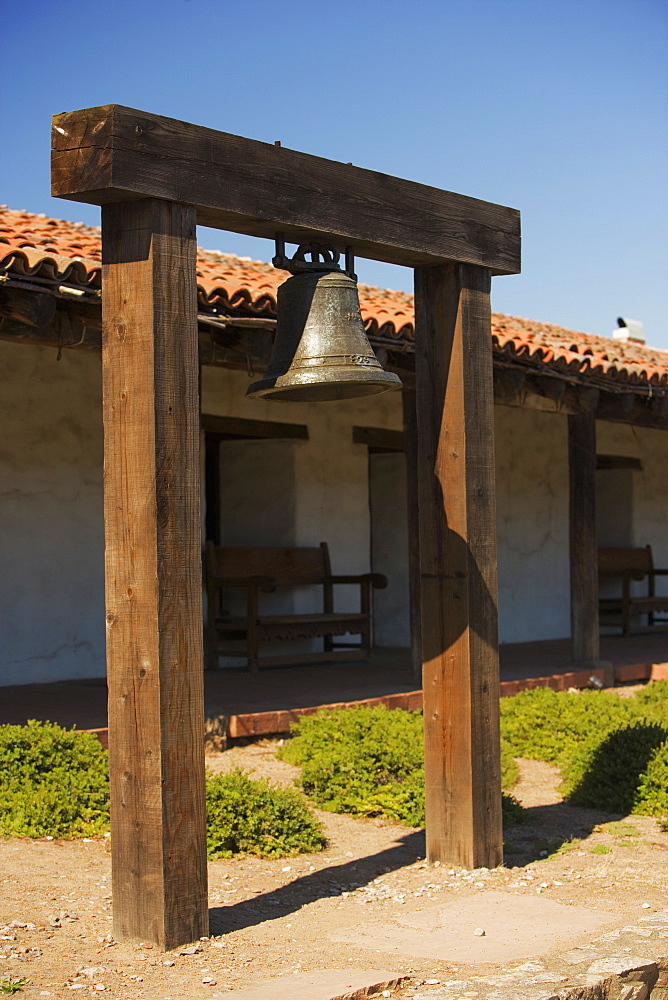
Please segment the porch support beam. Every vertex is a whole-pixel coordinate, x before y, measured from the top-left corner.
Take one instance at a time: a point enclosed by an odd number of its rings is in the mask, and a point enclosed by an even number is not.
[[[584,410],[568,416],[569,510],[569,531],[572,657],[575,663],[599,663],[600,647],[598,611],[598,574],[595,508],[596,434],[594,411]]]
[[[204,775],[201,576],[200,563],[199,438],[195,211],[191,207],[149,199],[103,207],[103,366],[105,551],[114,931],[118,939],[142,939],[168,949],[208,933]]]
[[[494,445],[492,354],[489,269],[450,262],[437,267],[415,269],[417,423],[419,427],[418,452],[426,799],[427,859],[458,864],[468,868],[497,866],[502,860]]]

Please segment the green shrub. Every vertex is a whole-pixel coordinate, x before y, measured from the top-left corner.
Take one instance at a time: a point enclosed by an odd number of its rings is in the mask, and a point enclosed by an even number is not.
[[[576,695],[544,689],[535,689],[501,701],[501,732],[506,751],[517,757],[522,756],[558,764],[563,776],[562,792],[575,804],[616,813],[640,812],[660,815],[668,813],[668,774],[662,763],[667,757],[668,681],[650,684],[631,698],[623,699],[609,692],[583,691]]]
[[[24,725],[0,725],[0,836],[50,837],[67,838],[102,834],[109,829],[109,800],[108,755],[96,737],[89,733],[65,729],[55,724],[33,720]],[[240,771],[229,775],[207,778],[207,839],[210,856],[226,858],[239,851],[266,856],[321,850],[325,843],[318,821],[297,792],[273,787],[264,782],[253,781]]]
[[[296,791],[279,787],[262,780],[253,780],[243,771],[235,770],[227,774],[208,775],[206,783],[207,817],[207,845],[209,858],[228,858],[237,853],[243,852],[261,857],[274,857],[322,850],[326,844],[321,826],[302,798]]]
[[[109,822],[107,753],[94,735],[74,730],[67,730],[55,724],[31,720],[25,725],[0,725],[0,836],[55,837],[63,838],[101,834],[108,829]]]
[[[538,688],[501,700],[501,727],[502,739],[513,756],[542,760],[563,766],[565,759],[577,754],[579,747],[588,746],[593,739],[600,738],[630,722],[635,714],[631,699],[623,700],[608,692],[582,691],[576,695],[544,688]]]
[[[370,816],[383,815],[415,826],[424,821],[424,788],[422,718],[418,712],[389,711],[383,706],[371,708],[326,710],[299,720],[293,730],[294,735],[281,752],[282,758],[301,767],[301,787],[319,805],[328,811]]]
[[[504,826],[522,823],[526,821],[527,815],[526,810],[514,796],[505,792],[502,795],[502,820]]]
[[[412,826],[423,826],[425,818],[424,791],[423,727],[422,713],[388,709],[382,706],[325,710],[299,720],[293,728],[293,735],[278,755],[301,768],[300,786],[320,806],[328,811],[366,816],[380,816]],[[516,801],[504,796],[504,815],[508,822],[518,821],[523,809]],[[516,766],[510,755],[504,754],[504,783],[513,777]]]
[[[640,778],[635,798],[633,811],[637,814],[668,818],[668,738],[655,748],[650,756],[646,767]],[[666,829],[665,819],[662,825]]]
[[[645,718],[649,719],[653,716],[657,715],[657,721],[664,720],[668,717],[668,680],[652,681],[636,692],[630,702]]]
[[[574,804],[597,808],[612,813],[626,814],[636,811],[638,790],[652,755],[668,739],[668,732],[659,726],[635,723],[626,728],[610,733],[587,754],[583,754],[572,764],[570,777],[572,788],[569,798]]]

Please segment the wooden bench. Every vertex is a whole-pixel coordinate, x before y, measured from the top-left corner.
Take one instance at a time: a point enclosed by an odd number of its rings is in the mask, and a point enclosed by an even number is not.
[[[610,614],[621,614],[621,622],[623,635],[629,634],[632,613],[648,616],[648,625],[654,624],[656,620],[654,616],[658,612],[668,612],[668,595],[657,596],[655,590],[655,577],[660,576],[668,576],[668,569],[654,569],[651,545],[639,548],[625,547],[604,547],[598,549],[599,577],[603,580],[613,578],[621,579],[622,585],[621,596],[600,598],[599,604],[601,615]],[[645,596],[631,594],[631,581],[643,581],[647,578],[647,592]]]
[[[208,603],[207,652],[209,668],[217,668],[219,655],[230,654],[230,641],[243,641],[249,669],[254,672],[263,666],[368,659],[372,643],[372,611],[371,588],[385,588],[387,579],[380,574],[332,575],[327,543],[311,548],[247,547],[218,547],[209,541],[206,547],[206,576]],[[261,594],[273,592],[280,588],[300,588],[309,586],[322,587],[322,611],[309,614],[267,614],[260,611]],[[323,638],[323,650],[297,654],[260,656],[260,644],[275,640],[313,639]],[[334,612],[334,586],[357,584],[360,589],[360,612]],[[228,588],[242,588],[246,593],[244,616],[233,616],[225,611],[223,592]],[[360,635],[360,642],[345,652],[339,651],[344,644],[333,642],[333,636]]]

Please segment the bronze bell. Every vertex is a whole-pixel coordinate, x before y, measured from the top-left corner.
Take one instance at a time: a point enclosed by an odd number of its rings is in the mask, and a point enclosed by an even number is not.
[[[314,402],[345,399],[402,387],[399,377],[384,370],[378,361],[367,339],[362,320],[356,282],[350,274],[339,270],[313,270],[293,275],[279,287],[277,299],[277,328],[271,357],[264,378],[250,385],[246,394],[253,397],[296,402]]]

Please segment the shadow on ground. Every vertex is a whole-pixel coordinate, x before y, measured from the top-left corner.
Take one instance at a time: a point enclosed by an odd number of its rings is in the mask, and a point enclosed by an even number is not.
[[[260,894],[253,899],[222,907],[210,908],[210,934],[218,935],[249,927],[286,916],[317,900],[339,895],[344,891],[370,883],[378,876],[411,864],[425,856],[425,831],[409,832],[393,847],[370,856],[310,873],[272,891]]]
[[[566,853],[571,849],[578,847],[581,840],[589,836],[598,825],[622,819],[622,814],[613,814],[600,810],[574,806],[564,802],[526,808],[524,821],[504,827],[504,864],[508,867],[520,867],[542,859],[558,851]]]

